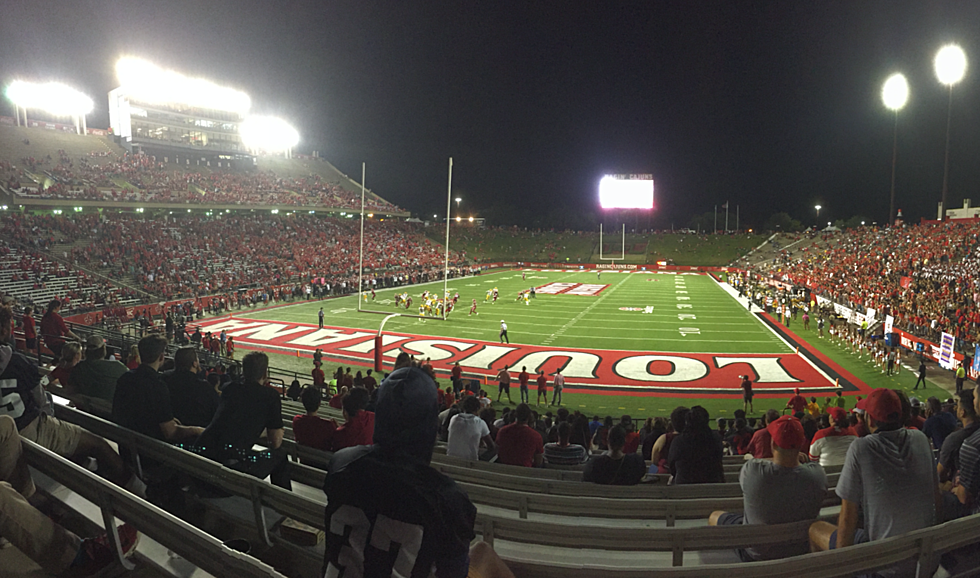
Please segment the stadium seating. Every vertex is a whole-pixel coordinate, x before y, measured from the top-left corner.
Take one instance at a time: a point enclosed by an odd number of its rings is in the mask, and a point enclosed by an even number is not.
[[[69,248],[65,251],[71,264],[96,270],[104,270],[118,278],[129,277],[138,288],[152,295],[167,298],[198,296],[232,291],[241,287],[307,283],[313,278],[324,278],[334,292],[355,290],[359,257],[359,223],[351,219],[314,217],[309,215],[259,215],[248,213],[221,218],[187,217],[170,223],[147,217],[87,214],[59,217],[10,214],[0,217],[0,226],[24,238],[31,235],[57,239]],[[441,271],[445,255],[412,224],[370,220],[365,226],[364,268],[379,277],[399,274],[409,277],[436,275]],[[453,266],[462,265],[462,255],[454,252],[449,255]]]
[[[980,540],[980,518],[971,517],[901,536],[845,549],[808,555],[786,560],[745,564],[725,564],[668,569],[651,567],[649,559],[641,565],[636,557],[626,559],[626,565],[617,564],[619,557],[612,552],[668,552],[673,565],[690,562],[684,553],[689,551],[704,552],[729,550],[740,545],[783,543],[805,535],[803,523],[777,528],[716,527],[644,529],[584,524],[576,527],[480,513],[476,525],[484,539],[493,543],[518,575],[551,576],[594,576],[597,571],[611,577],[655,576],[721,578],[760,576],[800,576],[804,567],[806,576],[825,577],[855,574],[914,557],[928,568],[935,568],[938,554]],[[134,448],[142,455],[178,468],[183,472],[213,484],[254,504],[256,526],[262,533],[267,526],[262,505],[323,530],[322,503],[272,486],[266,482],[238,474],[196,455],[129,431],[79,411],[59,406],[58,415],[119,443],[121,447]],[[592,558],[592,562],[578,564],[566,553],[577,550]],[[319,552],[300,549],[312,566],[320,562]],[[318,474],[316,469],[296,464],[297,469],[309,476]],[[535,556],[526,556],[528,545],[535,547]],[[265,533],[271,542],[283,540],[273,534]]]
[[[941,224],[927,224],[892,228],[862,227],[824,235],[812,246],[786,247],[771,261],[756,265],[755,270],[765,275],[808,287],[816,294],[864,313],[866,308],[875,308],[880,318],[889,313],[895,317],[894,326],[938,343],[941,331],[954,334],[959,342],[980,343],[980,304],[975,283],[976,274],[980,269],[980,246],[977,241],[980,223],[971,221],[949,221]]]
[[[0,239],[0,293],[11,295],[23,303],[32,303],[42,306],[49,300],[56,298],[63,300],[65,312],[75,312],[113,305],[125,305],[139,302],[133,291],[118,287],[106,281],[89,276],[83,272],[71,269],[60,263],[52,260],[38,251],[26,251]],[[14,233],[4,224],[4,233]]]
[[[89,137],[0,125],[0,182],[20,202],[47,200],[71,202],[84,201],[167,206],[191,204],[210,207],[243,206],[292,207],[328,210],[359,210],[361,206],[360,187],[330,164],[318,159],[271,161],[263,164],[282,169],[283,175],[261,169],[250,172],[229,172],[216,166],[177,165],[144,155],[130,155],[113,143],[110,137]],[[384,214],[404,214],[403,210],[370,192],[365,198],[365,209]]]
[[[254,578],[283,577],[272,568],[249,556],[233,551],[208,534],[104,480],[91,472],[30,441],[22,440],[27,463],[33,469],[59,481],[70,490],[93,503],[101,510],[103,527],[114,528],[116,516],[136,526],[145,537],[139,549],[146,550],[146,537],[177,554],[201,569],[216,576],[229,575]],[[134,564],[120,557],[119,562],[122,567],[132,569]],[[118,543],[118,536],[114,530],[109,536]]]

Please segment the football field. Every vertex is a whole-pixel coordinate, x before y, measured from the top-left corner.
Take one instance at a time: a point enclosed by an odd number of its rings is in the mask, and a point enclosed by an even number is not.
[[[589,413],[663,415],[679,404],[707,406],[714,417],[727,415],[741,406],[740,376],[747,373],[754,382],[758,410],[782,405],[797,386],[808,396],[826,397],[839,388],[849,397],[867,392],[872,372],[833,351],[826,342],[811,346],[815,331],[804,332],[801,321],[785,324],[754,309],[751,313],[728,285],[707,274],[689,273],[531,270],[511,270],[449,280],[449,295],[460,294],[456,308],[446,320],[417,318],[423,292],[442,293],[443,282],[377,290],[375,299],[362,301],[360,307],[374,312],[358,312],[358,296],[289,303],[261,310],[240,312],[202,322],[204,331],[229,331],[241,349],[259,349],[273,354],[272,365],[309,377],[314,349],[322,349],[328,376],[339,364],[362,370],[373,365],[378,328],[385,314],[404,314],[387,320],[380,349],[386,369],[401,350],[431,361],[441,375],[459,361],[466,377],[478,379],[494,400],[497,396],[496,373],[506,366],[512,373],[511,400],[520,401],[516,375],[525,366],[530,374],[544,370],[550,381],[559,369],[567,379],[563,405]],[[396,293],[412,297],[412,307],[396,306]],[[535,286],[536,296],[526,301],[518,298],[519,292]],[[501,320],[507,323],[509,343],[500,343]],[[499,297],[495,304],[486,294],[496,287]],[[324,328],[318,327],[318,310],[324,310]],[[476,314],[469,315],[472,300],[477,299]],[[532,376],[531,402],[537,398]]]

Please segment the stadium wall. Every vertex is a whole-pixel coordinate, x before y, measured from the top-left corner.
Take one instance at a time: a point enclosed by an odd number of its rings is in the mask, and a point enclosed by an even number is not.
[[[55,123],[28,119],[27,123],[27,127],[32,128],[42,128],[52,130],[57,130],[74,134],[76,131],[76,126],[69,124]],[[105,129],[91,128],[87,128],[87,134],[95,136],[107,136],[110,132]],[[0,124],[5,124],[15,126],[17,121],[12,117],[0,116]]]
[[[566,263],[556,262],[552,263],[530,262],[498,262],[480,265],[485,269],[526,267],[542,269],[556,269],[569,270],[573,269],[586,270],[613,270],[636,271],[671,271],[694,272],[735,272],[741,270],[733,267],[701,266],[686,266],[651,264],[618,264]]]

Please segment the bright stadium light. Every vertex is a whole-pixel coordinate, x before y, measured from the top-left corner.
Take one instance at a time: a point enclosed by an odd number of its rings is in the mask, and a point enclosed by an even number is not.
[[[74,116],[85,116],[93,110],[94,104],[91,98],[73,88],[58,82],[37,83],[15,80],[6,89],[6,96],[16,105],[24,109],[33,110],[40,110],[55,116],[65,117]]]
[[[934,63],[935,70],[937,77],[941,84],[951,86],[959,82],[964,77],[967,66],[967,60],[964,51],[958,46],[954,44],[950,44],[941,48],[936,55]]]
[[[261,150],[269,152],[282,152],[290,150],[298,144],[300,137],[296,129],[281,119],[275,117],[261,116],[250,116],[242,122],[239,131],[244,145],[248,148],[254,150]]]
[[[949,161],[949,148],[951,121],[952,87],[964,77],[967,66],[967,60],[964,52],[958,45],[950,44],[941,48],[936,55],[934,63],[936,75],[941,84],[948,86],[949,90],[949,97],[947,111],[947,125],[943,183],[941,197],[941,210],[938,216],[940,220],[945,220],[945,212],[947,208],[948,175]]]
[[[243,92],[227,87],[223,87],[204,79],[187,77],[177,72],[163,69],[154,64],[142,59],[131,57],[123,57],[116,63],[116,73],[125,94],[133,100],[160,104],[171,103],[188,105],[193,107],[237,113],[243,115],[250,109],[251,103],[250,97]]]
[[[902,109],[907,102],[909,95],[909,84],[902,73],[897,73],[890,76],[885,82],[882,89],[882,99],[884,104],[888,109],[896,112]]]
[[[889,223],[894,222],[895,214],[895,174],[897,158],[897,132],[898,112],[906,105],[909,94],[909,87],[906,79],[902,73],[895,73],[886,80],[882,89],[882,98],[884,106],[895,113],[893,136],[893,151],[889,213]]]

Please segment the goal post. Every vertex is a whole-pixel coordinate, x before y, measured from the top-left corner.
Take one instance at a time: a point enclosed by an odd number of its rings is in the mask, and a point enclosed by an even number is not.
[[[622,226],[622,235],[621,256],[615,257],[610,257],[604,256],[603,249],[603,225],[600,221],[600,225],[599,260],[604,261],[620,261],[625,260],[625,222]]]
[[[364,308],[365,298],[364,266],[365,202],[365,191],[366,163],[362,162],[361,197],[360,221],[359,258],[358,278],[357,305],[356,311],[359,313],[376,314],[388,316],[393,316],[392,311],[376,310]],[[415,318],[423,320],[447,320],[445,292],[448,288],[448,276],[449,268],[448,264],[449,252],[448,246],[449,238],[449,214],[448,209],[451,205],[447,201],[446,247],[444,277],[445,277],[442,313],[440,316],[428,316],[409,313],[406,307],[405,313],[396,313],[397,316],[407,318]],[[449,161],[449,196],[451,201],[452,157]],[[398,292],[399,287],[389,287],[384,290]],[[410,286],[406,284],[404,292],[408,293]]]

